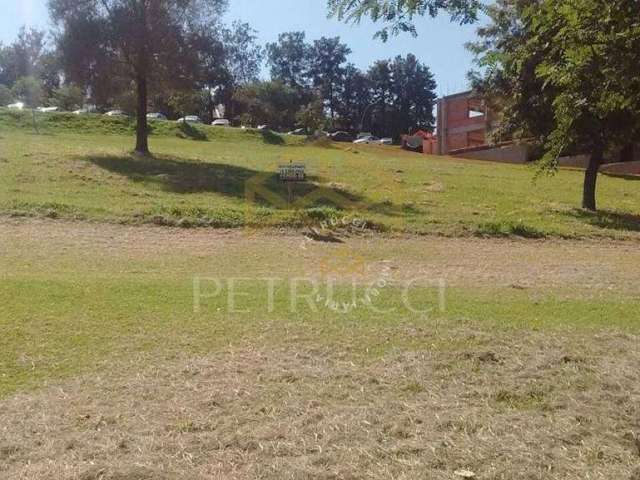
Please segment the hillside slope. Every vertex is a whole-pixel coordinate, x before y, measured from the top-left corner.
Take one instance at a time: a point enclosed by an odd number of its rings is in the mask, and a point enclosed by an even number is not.
[[[307,144],[300,138],[249,130],[183,125],[172,122],[154,122],[150,142],[153,157],[133,156],[133,121],[96,115],[38,114],[39,135],[34,132],[30,112],[0,112],[0,214],[15,216],[41,216],[135,224],[144,223],[185,226],[248,227],[317,225],[324,220],[350,218],[377,229],[446,235],[518,236],[540,238],[545,236],[639,238],[640,226],[640,191],[637,180],[601,175],[599,197],[602,212],[596,215],[578,209],[582,179],[581,172],[561,171],[556,176],[533,181],[534,173],[529,167],[410,154],[395,147],[371,147],[346,144],[322,145]],[[291,190],[277,180],[277,165],[303,161],[309,176],[307,183],[294,185]]]

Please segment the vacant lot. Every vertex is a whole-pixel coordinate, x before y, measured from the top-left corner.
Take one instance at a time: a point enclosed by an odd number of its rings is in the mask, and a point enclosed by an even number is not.
[[[346,143],[325,147],[304,144],[301,139],[251,131],[184,126],[169,122],[155,122],[151,145],[155,157],[141,158],[130,155],[132,126],[127,120],[57,114],[40,117],[42,135],[32,134],[29,115],[0,112],[0,214],[96,220],[123,223],[153,223],[166,225],[227,227],[250,226],[298,226],[345,214],[356,216],[381,229],[460,236],[480,235],[484,236],[561,237],[586,237],[638,238],[640,227],[640,192],[638,180],[601,176],[599,196],[602,213],[595,215],[578,210],[583,173],[564,170],[554,177],[541,177],[534,183],[534,170],[527,167],[417,155],[401,151],[395,147],[356,147]],[[304,161],[311,180],[308,184],[295,186],[290,204],[286,188],[275,179],[278,164]]]
[[[293,233],[200,230],[106,225],[45,220],[4,220],[0,237],[3,300],[0,328],[0,393],[0,477],[9,478],[155,479],[160,478],[456,478],[454,471],[466,468],[487,479],[637,478],[640,459],[636,438],[640,431],[640,395],[638,327],[639,251],[635,242],[497,240],[362,236],[341,238],[342,243],[310,242]],[[390,274],[373,311],[365,306],[338,312],[320,302],[291,311],[287,279],[335,277],[337,295],[349,296],[352,280],[360,287],[377,278],[382,264]],[[224,290],[203,299],[198,312],[193,310],[193,276],[221,279]],[[400,300],[404,285],[415,279],[408,290],[413,306],[433,307],[428,314],[407,311]],[[241,277],[234,311],[229,311],[227,279]],[[281,278],[274,292],[273,308],[268,308],[263,277]],[[441,312],[432,279],[446,280],[446,308]],[[359,259],[345,271],[344,258]]]
[[[31,134],[28,115],[0,113],[0,478],[92,480],[265,479],[455,479],[467,474],[479,479],[640,479],[640,230],[638,181],[602,176],[600,191],[602,214],[588,215],[577,209],[582,173],[567,170],[533,184],[530,168],[414,155],[391,148],[305,145],[302,140],[267,133],[156,123],[151,141],[155,157],[130,156],[132,126],[127,120],[65,115],[40,116],[40,135]],[[294,188],[292,201],[274,176],[279,164],[304,160],[311,178],[307,185]],[[321,223],[334,219],[339,225],[326,230]]]

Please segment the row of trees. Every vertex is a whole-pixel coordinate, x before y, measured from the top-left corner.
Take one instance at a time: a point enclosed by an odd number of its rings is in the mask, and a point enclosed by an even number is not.
[[[347,61],[351,50],[337,38],[321,38],[307,44],[304,32],[288,32],[280,35],[277,42],[266,45],[266,59],[271,77],[270,81],[252,83],[239,90],[235,97],[244,120],[249,123],[265,123],[278,128],[289,128],[296,125],[310,129],[322,127],[335,130],[361,131],[366,130],[382,136],[392,136],[397,139],[401,134],[417,128],[432,129],[434,124],[433,109],[436,98],[435,92],[436,84],[428,67],[419,62],[413,54],[391,60],[376,61],[365,73]]]
[[[255,31],[247,24],[238,22],[226,27],[219,22],[227,6],[227,0],[89,0],[79,3],[73,0],[51,0],[48,7],[55,26],[52,49],[47,49],[44,32],[23,29],[14,43],[0,49],[0,104],[23,99],[29,106],[54,105],[69,111],[89,103],[101,110],[117,108],[136,113],[138,125],[136,151],[148,152],[146,111],[160,111],[172,118],[188,114],[196,114],[209,121],[216,117],[216,106],[225,105],[225,116],[235,122],[251,125],[266,124],[275,129],[288,130],[296,128],[358,131],[364,129],[378,135],[398,137],[411,129],[432,129],[436,85],[431,72],[412,55],[376,62],[365,73],[347,61],[352,50],[337,38],[322,38],[308,43],[303,32],[284,33],[264,48],[257,44]],[[264,60],[271,79],[259,80]]]
[[[497,0],[485,8],[478,0],[416,0],[409,2],[388,2],[384,0],[328,0],[333,13],[343,19],[357,21],[365,16],[385,22],[380,34],[384,39],[390,33],[405,31],[416,33],[412,20],[417,15],[435,15],[444,10],[456,21],[474,22],[482,9],[489,19],[488,26],[478,29],[479,41],[469,45],[483,71],[471,75],[474,87],[500,116],[501,124],[498,134],[537,143],[543,153],[538,164],[542,172],[555,172],[560,155],[577,153],[590,154],[590,159],[585,175],[582,205],[587,210],[596,210],[596,184],[599,169],[605,158],[640,140],[640,28],[638,22],[640,0]]]

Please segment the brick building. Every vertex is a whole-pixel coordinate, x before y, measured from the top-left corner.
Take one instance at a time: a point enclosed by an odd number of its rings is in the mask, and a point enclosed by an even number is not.
[[[482,100],[473,95],[472,90],[439,98],[437,105],[437,128],[435,138],[425,139],[423,151],[429,154],[448,155],[472,159],[514,163],[525,163],[531,159],[531,148],[525,143],[516,143],[508,141],[489,145],[489,130],[496,126],[496,122]],[[617,153],[610,153],[603,167],[603,171],[611,170],[621,174],[640,174],[640,143],[631,143],[626,147]],[[560,166],[584,168],[588,162],[588,155],[577,155],[570,157],[563,157],[559,159]]]
[[[473,95],[470,91],[444,97],[438,100],[437,107],[437,154],[446,155],[453,151],[473,147],[478,147],[486,144],[490,125],[489,115],[482,101]]]

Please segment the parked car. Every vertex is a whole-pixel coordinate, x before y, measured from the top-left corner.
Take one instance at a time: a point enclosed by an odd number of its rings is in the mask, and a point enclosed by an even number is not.
[[[55,112],[59,110],[59,108],[55,106],[51,107],[44,107],[42,106],[35,109],[39,112],[47,113],[48,112]]]
[[[374,135],[370,132],[361,132],[357,134],[357,139],[365,138],[366,137],[370,137]]]
[[[380,143],[380,138],[373,136],[368,136],[360,138],[359,138],[352,143],[356,144],[369,144]]]
[[[71,113],[78,115],[90,113],[90,111],[89,110],[85,108],[83,108],[75,110]]]
[[[333,141],[340,142],[353,142],[356,138],[351,134],[347,132],[343,131],[338,131],[333,133],[332,132],[329,136]]]
[[[298,135],[302,136],[307,135],[307,132],[305,128],[299,128],[297,129],[296,129],[287,133],[287,135]]]
[[[187,115],[187,116],[179,118],[176,122],[191,123],[201,123],[201,119],[198,116],[194,115]]]
[[[230,125],[230,121],[226,119],[218,118],[211,123],[212,126],[216,126],[229,127]]]
[[[393,145],[393,139],[388,137],[384,138],[381,138],[379,141],[380,144],[385,145]]]
[[[112,110],[105,113],[106,116],[115,117],[126,117],[127,115],[124,111],[115,109],[117,110]]]
[[[11,104],[7,105],[7,108],[12,109],[22,110],[24,107],[24,103],[22,102],[18,102]]]
[[[147,119],[152,120],[167,120],[167,118],[164,114],[157,112],[147,113]]]
[[[259,125],[257,126],[257,130],[261,130],[261,131],[265,130],[269,130],[269,129],[268,125],[264,124],[265,125]]]

